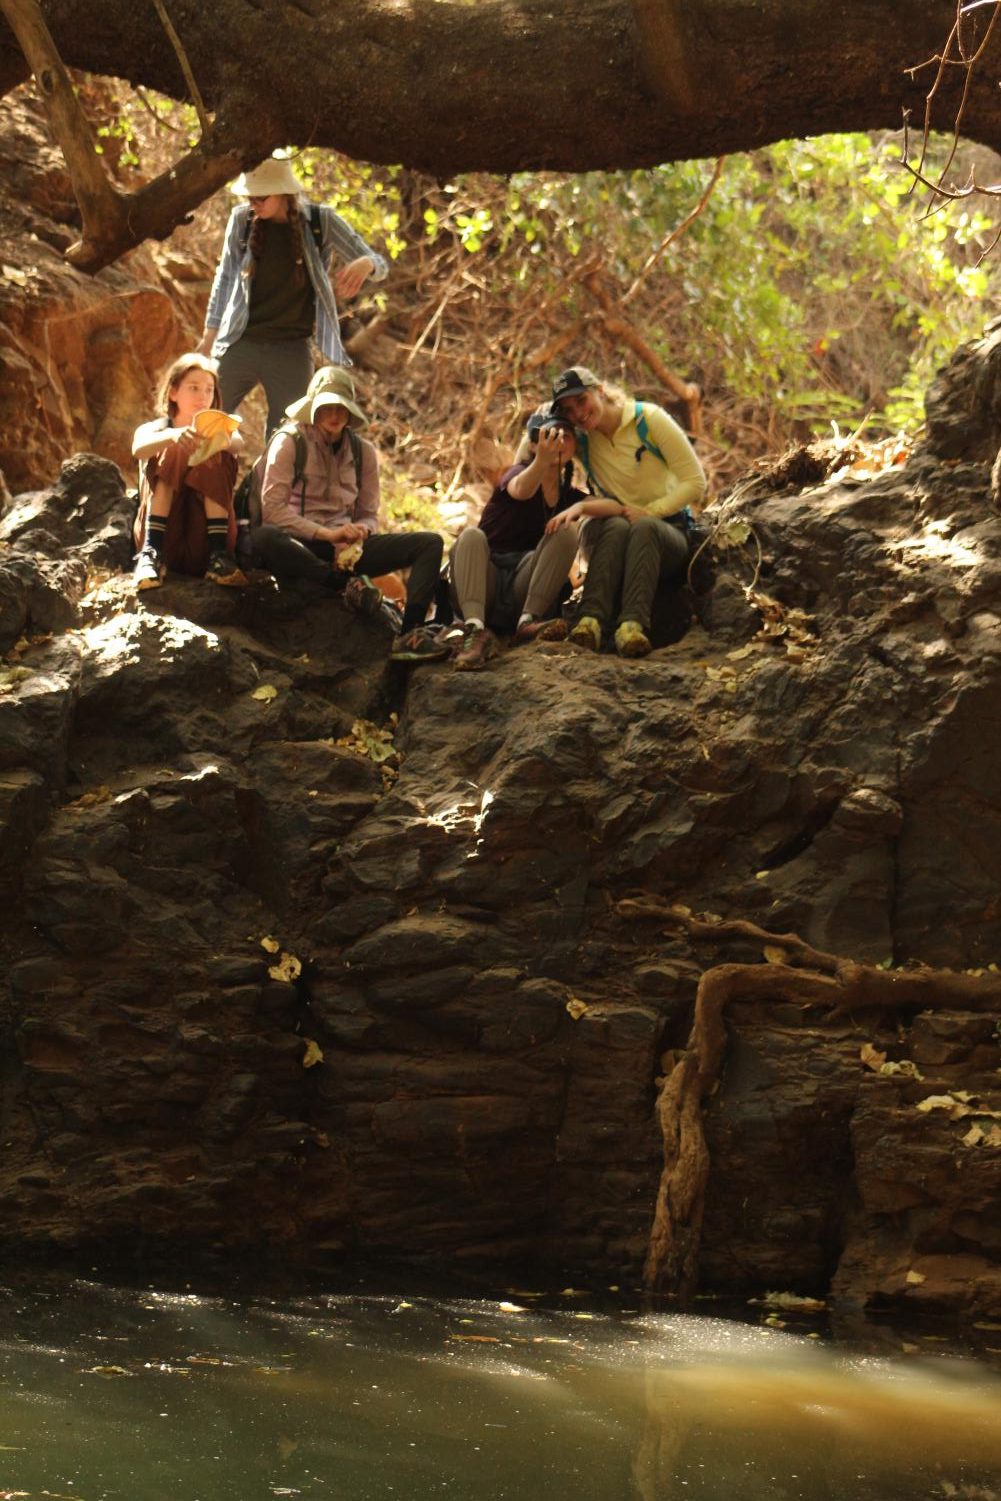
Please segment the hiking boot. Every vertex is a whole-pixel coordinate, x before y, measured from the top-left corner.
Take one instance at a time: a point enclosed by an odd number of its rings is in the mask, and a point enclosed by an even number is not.
[[[595,617],[585,615],[580,618],[569,633],[568,640],[573,645],[591,651],[596,652],[600,650],[602,642],[602,625]]]
[[[652,643],[638,622],[631,620],[624,620],[616,629],[614,639],[616,650],[620,656],[627,658],[637,658],[645,656],[652,650]]]
[[[133,574],[133,578],[137,592],[161,587],[165,580],[167,571],[166,566],[160,556],[152,547],[147,546],[142,548],[137,555]]]
[[[461,671],[475,671],[483,668],[499,654],[499,644],[495,635],[486,627],[475,626],[467,629],[461,649],[455,658],[455,669]]]
[[[416,627],[396,637],[392,644],[389,655],[391,661],[418,663],[439,660],[450,655],[450,649],[441,635],[431,633],[424,627]]]
[[[551,641],[563,641],[567,638],[568,630],[566,622],[560,618],[554,619],[532,619],[518,625],[514,633],[513,644],[518,645],[538,640]]]
[[[211,554],[204,575],[206,580],[221,586],[242,587],[247,585],[247,580],[235,557],[229,551],[216,551]]]
[[[372,619],[380,614],[383,600],[382,593],[367,575],[358,575],[350,578],[344,590],[344,601],[347,608],[354,612]]]

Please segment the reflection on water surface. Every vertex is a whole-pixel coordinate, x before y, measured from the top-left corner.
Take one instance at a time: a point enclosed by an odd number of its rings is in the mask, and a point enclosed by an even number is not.
[[[1001,1501],[1001,1382],[974,1360],[902,1352],[894,1359],[841,1352],[800,1335],[711,1318],[598,1314],[568,1296],[560,1308],[540,1308],[526,1295],[508,1294],[504,1301],[358,1296],[248,1301],[110,1288],[94,1283],[51,1279],[30,1290],[0,1287],[0,1497],[74,1497],[81,1501],[267,1501],[274,1496],[373,1501],[377,1498],[575,1501],[921,1501]]]

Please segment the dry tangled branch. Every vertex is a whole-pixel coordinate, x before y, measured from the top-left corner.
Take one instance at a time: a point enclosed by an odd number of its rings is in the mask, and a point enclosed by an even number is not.
[[[266,120],[259,109],[252,118],[234,116],[225,127],[209,121],[196,89],[194,94],[204,132],[199,143],[171,168],[135,192],[121,192],[106,173],[96,147],[93,131],[80,103],[37,0],[0,0],[0,12],[5,16],[36,79],[56,139],[65,159],[82,220],[81,238],[67,249],[66,259],[81,270],[95,273],[147,238],[165,238],[200,203],[244,166],[261,159],[267,149]],[[171,26],[171,36],[180,50],[180,42]]]
[[[921,148],[917,168],[909,164],[909,116],[905,111],[903,165],[916,184],[920,183],[938,199],[951,200],[963,199],[972,195],[1001,196],[1001,185],[980,185],[973,172],[965,186],[957,190],[946,187],[946,179],[955,158],[975,70],[988,49],[1001,12],[1001,0],[956,0],[956,17],[941,52],[908,70],[912,77],[927,67],[936,67],[934,80],[926,96]],[[953,141],[946,160],[933,180],[924,171],[931,133],[933,105],[948,72],[953,67],[964,71],[961,94],[953,123]],[[976,45],[970,48],[964,31],[964,23],[977,12],[988,8],[992,11],[985,29]],[[989,254],[1001,237],[1000,233],[984,254]]]

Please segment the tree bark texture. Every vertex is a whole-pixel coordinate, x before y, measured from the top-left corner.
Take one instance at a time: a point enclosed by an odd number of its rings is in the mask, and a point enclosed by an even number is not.
[[[289,143],[333,146],[360,159],[402,163],[440,175],[466,170],[569,169],[636,167],[754,148],[778,139],[852,129],[898,128],[907,109],[919,131],[941,53],[955,19],[955,0],[840,0],[835,5],[814,0],[554,0],[544,6],[516,0],[299,0],[278,7],[263,0],[217,0],[211,8],[186,0],[168,0],[167,8],[206,104],[219,117],[247,123],[248,151]],[[186,90],[176,54],[153,6],[133,7],[120,0],[48,0],[44,15],[67,66],[120,77],[184,98]],[[994,37],[973,75],[963,117],[965,136],[1001,147],[1000,42]],[[932,124],[949,131],[955,122],[966,70],[950,65],[935,95]],[[0,25],[0,88],[8,89],[28,75],[23,55],[7,25]],[[970,15],[967,51],[988,24],[989,6]]]

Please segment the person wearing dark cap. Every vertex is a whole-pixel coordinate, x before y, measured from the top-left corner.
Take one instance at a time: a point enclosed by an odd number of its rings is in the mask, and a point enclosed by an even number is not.
[[[581,541],[588,564],[579,617],[568,639],[575,645],[598,651],[606,631],[614,624],[614,642],[620,656],[642,657],[651,650],[649,631],[653,601],[660,578],[680,573],[688,560],[687,527],[691,507],[698,507],[706,494],[706,478],[693,448],[680,426],[660,406],[632,399],[582,366],[563,370],[553,385],[553,406],[577,431],[579,455],[596,496],[554,518],[549,525],[553,533],[588,516]]]
[[[569,573],[578,547],[576,525],[547,536],[548,521],[585,497],[571,482],[576,445],[572,426],[555,415],[548,404],[533,412],[526,425],[526,450],[522,458],[504,472],[486,504],[477,527],[467,527],[456,540],[450,556],[451,593],[454,604],[464,619],[464,640],[454,665],[464,671],[482,669],[498,652],[498,641],[487,621],[501,629],[514,627],[514,643],[528,642],[542,635],[562,640],[566,632],[562,621],[548,618]]]
[[[351,441],[348,430],[368,425],[356,398],[353,379],[346,369],[330,366],[316,372],[304,396],[286,409],[290,422],[273,436],[267,448],[261,492],[262,524],[251,534],[257,559],[279,578],[308,580],[332,589],[344,586],[345,604],[363,614],[376,615],[382,610],[382,595],[369,576],[409,568],[402,627],[389,652],[393,661],[422,662],[448,655],[448,649],[423,628],[440,574],[443,544],[437,532],[380,533],[378,455],[372,443],[362,437]]]
[[[369,278],[377,281],[387,277],[388,265],[333,208],[308,201],[288,159],[276,154],[232,184],[232,194],[249,200],[231,212],[209,300],[199,350],[219,360],[219,377],[224,409],[231,412],[260,383],[268,399],[268,433],[280,426],[286,406],[304,389],[313,371],[312,338],[329,364],[351,366],[340,336],[337,300],[354,298]],[[326,268],[334,255],[341,263],[332,281]]]

